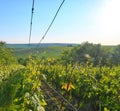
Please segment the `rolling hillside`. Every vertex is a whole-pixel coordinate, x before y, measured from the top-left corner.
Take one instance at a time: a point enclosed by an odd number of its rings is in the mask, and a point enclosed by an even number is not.
[[[79,44],[71,44],[55,43],[43,43],[38,46],[38,44],[31,44],[29,47],[29,44],[7,44],[7,47],[12,49],[14,53],[17,58],[26,58],[30,55],[36,55],[40,57],[47,57],[58,58],[64,49],[65,50],[70,50],[75,46]]]

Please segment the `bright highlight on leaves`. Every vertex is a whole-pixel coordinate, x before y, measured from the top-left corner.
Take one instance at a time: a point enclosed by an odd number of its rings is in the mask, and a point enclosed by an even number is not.
[[[72,83],[66,83],[62,85],[62,89],[64,89],[68,91],[72,90],[70,89],[75,89],[75,88]]]
[[[104,111],[111,111],[109,110],[105,107],[104,106]]]

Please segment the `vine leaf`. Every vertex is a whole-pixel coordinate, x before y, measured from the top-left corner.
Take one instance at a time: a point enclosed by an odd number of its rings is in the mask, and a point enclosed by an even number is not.
[[[68,91],[72,90],[70,89],[75,89],[74,85],[71,83],[65,83],[62,85],[62,89],[64,89]]]

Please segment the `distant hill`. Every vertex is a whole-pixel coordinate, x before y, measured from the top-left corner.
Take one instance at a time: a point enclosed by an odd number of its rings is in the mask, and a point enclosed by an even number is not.
[[[80,44],[68,43],[42,43],[40,44],[30,44],[30,47],[29,44],[7,44],[5,45],[9,48],[34,48],[43,47],[56,46],[75,46]]]

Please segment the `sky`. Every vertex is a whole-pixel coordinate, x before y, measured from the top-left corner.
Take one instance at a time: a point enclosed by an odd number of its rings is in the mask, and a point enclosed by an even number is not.
[[[99,43],[103,45],[116,45],[120,44],[120,0],[66,0],[63,5],[51,28],[44,39],[43,39],[42,43],[81,43],[87,41],[93,43]],[[32,0],[0,0],[0,41],[4,41],[7,43],[29,43],[29,39],[30,21],[31,16]],[[35,0],[35,4],[32,30],[31,43],[39,43],[40,40],[48,27],[54,16],[58,8],[62,1],[63,0]]]

